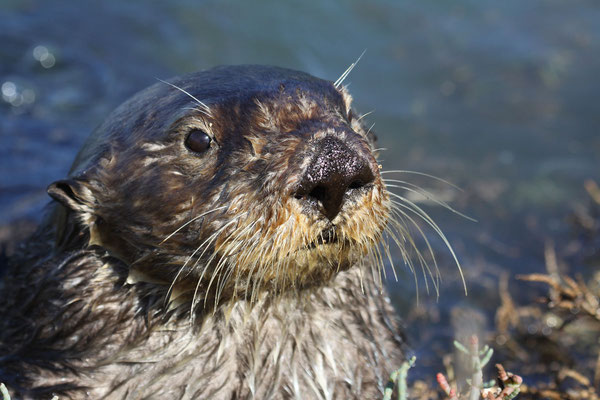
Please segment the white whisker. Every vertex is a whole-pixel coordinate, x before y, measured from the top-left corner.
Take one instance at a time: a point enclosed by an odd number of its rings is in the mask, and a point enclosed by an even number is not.
[[[209,107],[204,103],[188,92],[182,88],[167,81],[157,78],[160,81],[180,91],[185,94],[191,98],[195,101],[203,108],[198,111],[201,111],[207,115],[212,117],[211,111]]]
[[[351,64],[344,72],[334,83],[334,87],[339,88],[340,86],[350,73],[355,67],[361,59],[367,50],[365,48],[361,54],[356,61]]]
[[[186,226],[200,218],[208,214],[218,210],[227,208],[227,206],[221,206],[201,214],[193,218],[192,219],[181,226],[159,243],[160,246],[164,243]]]
[[[432,193],[416,185],[409,182],[399,180],[389,179],[384,179],[384,181],[388,187],[393,187],[401,189],[420,195],[433,202],[464,218],[469,220],[473,222],[477,222],[476,220],[458,211],[452,207],[446,202],[442,200],[438,200]],[[387,182],[393,182],[400,183],[407,186],[390,184]]]
[[[358,116],[357,121],[360,121],[361,120],[375,111],[376,110],[372,110],[368,112],[363,114],[359,117]]]
[[[410,174],[422,176],[430,178],[444,183],[462,192],[463,190],[459,187],[452,183],[436,176],[425,173],[415,171],[405,170],[385,170],[387,171],[383,171],[379,172],[382,174],[397,173]]]
[[[399,195],[392,192],[388,192],[393,196],[399,199],[402,202],[393,202],[396,204],[404,208],[406,208],[412,211],[430,226],[437,233],[440,238],[444,243],[446,247],[450,252],[459,271],[465,292],[467,295],[467,291],[466,282],[462,270],[460,263],[453,249],[448,240],[439,227],[428,215],[427,213],[418,206],[409,200]]]

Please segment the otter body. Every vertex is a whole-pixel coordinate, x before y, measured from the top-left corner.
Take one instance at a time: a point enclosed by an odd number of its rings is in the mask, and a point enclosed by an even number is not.
[[[394,314],[380,281],[381,255],[377,246],[388,227],[392,207],[375,159],[373,139],[350,108],[351,98],[343,87],[303,73],[274,67],[239,66],[218,68],[155,84],[123,104],[99,127],[79,153],[67,179],[53,183],[47,190],[54,200],[51,212],[36,234],[12,260],[1,287],[0,378],[19,398],[49,398],[54,394],[71,399],[163,399],[180,398],[241,399],[376,398],[382,393],[390,372],[402,362],[401,341]]]

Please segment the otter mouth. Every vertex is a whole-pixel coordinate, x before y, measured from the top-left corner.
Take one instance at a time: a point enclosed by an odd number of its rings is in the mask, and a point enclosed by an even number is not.
[[[318,238],[314,241],[309,244],[306,248],[309,249],[313,249],[321,245],[332,244],[336,244],[340,242],[334,226],[329,228],[325,229],[320,233]]]

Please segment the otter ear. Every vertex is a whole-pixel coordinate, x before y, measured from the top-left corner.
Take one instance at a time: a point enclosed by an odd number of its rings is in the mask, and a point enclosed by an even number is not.
[[[47,192],[52,198],[73,211],[86,212],[92,212],[94,201],[91,191],[80,181],[74,179],[58,180],[47,187]]]

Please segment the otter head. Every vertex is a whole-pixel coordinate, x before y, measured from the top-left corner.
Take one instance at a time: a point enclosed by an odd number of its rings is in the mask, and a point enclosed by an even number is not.
[[[355,116],[350,106],[351,98],[344,89],[304,73],[274,67],[239,66],[219,68],[156,84],[121,105],[91,137],[78,155],[68,179],[52,183],[48,193],[63,206],[65,211],[59,230],[59,245],[69,246],[84,237],[85,245],[101,246],[128,265],[131,274],[174,289],[173,293],[195,293],[194,298],[215,299],[249,298],[267,290],[275,292],[294,290],[327,283],[337,272],[350,268],[375,248],[380,239],[390,212],[390,201],[374,156],[373,139]]]

